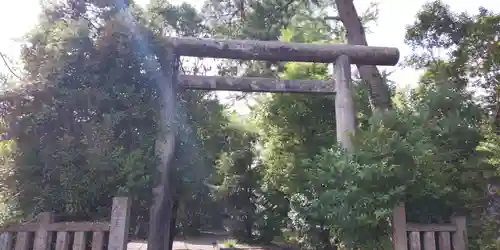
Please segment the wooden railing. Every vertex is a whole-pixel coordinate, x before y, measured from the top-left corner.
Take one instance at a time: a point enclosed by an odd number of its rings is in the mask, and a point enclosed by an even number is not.
[[[115,197],[113,200],[112,211],[110,221],[106,222],[54,222],[54,215],[49,212],[40,213],[37,217],[36,222],[13,225],[8,226],[0,229],[0,250],[89,250],[103,250],[104,246],[107,246],[107,250],[125,250],[128,242],[128,234],[130,207],[129,199],[125,197]]]
[[[462,216],[452,217],[452,224],[423,224],[407,223],[405,209],[404,205],[399,205],[394,208],[392,221],[393,229],[393,240],[394,250],[467,250],[466,218]]]

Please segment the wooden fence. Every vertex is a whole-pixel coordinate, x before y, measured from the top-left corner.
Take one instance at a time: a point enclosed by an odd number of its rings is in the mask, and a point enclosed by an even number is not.
[[[406,220],[405,205],[399,205],[394,208],[392,221],[393,227],[393,240],[394,250],[467,250],[466,218],[462,216],[452,217],[452,224],[422,224],[408,223]]]
[[[114,197],[110,221],[104,222],[54,222],[54,215],[49,212],[40,213],[37,217],[36,222],[8,226],[4,228],[0,228],[0,250],[102,250],[106,245],[108,250],[126,250],[128,239],[129,220],[130,208],[130,200],[126,197]]]

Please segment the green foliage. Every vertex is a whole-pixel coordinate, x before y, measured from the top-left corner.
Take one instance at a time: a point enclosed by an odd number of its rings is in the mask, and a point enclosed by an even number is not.
[[[478,13],[472,16],[466,13],[455,13],[451,11],[449,6],[440,1],[435,1],[424,5],[413,25],[408,28],[406,36],[407,43],[416,49],[420,49],[423,53],[415,53],[409,62],[413,66],[420,68],[430,66],[442,63],[432,54],[433,50],[445,48],[450,51],[449,63],[444,66],[447,75],[453,78],[455,82],[464,86],[472,86],[483,90],[478,102],[482,104],[489,115],[498,113],[497,102],[499,94],[498,87],[500,56],[500,47],[497,36],[500,31],[500,15],[481,7]]]
[[[240,242],[270,242],[278,236],[292,238],[303,249],[323,249],[341,245],[380,249],[388,249],[389,219],[394,204],[405,201],[409,221],[428,223],[447,222],[452,214],[463,213],[470,217],[472,246],[478,249],[494,249],[498,230],[498,214],[487,211],[491,217],[484,217],[487,198],[496,197],[500,142],[495,130],[490,127],[483,114],[494,116],[497,107],[498,55],[498,15],[482,9],[476,16],[453,13],[439,1],[424,6],[414,25],[408,29],[407,40],[414,48],[424,48],[424,54],[415,54],[409,62],[413,66],[426,69],[419,86],[408,95],[394,93],[395,109],[385,113],[371,112],[368,101],[368,91],[364,85],[355,82],[358,129],[354,138],[355,152],[347,156],[336,145],[334,96],[295,94],[260,95],[250,117],[227,114],[215,96],[204,91],[182,91],[179,95],[184,132],[182,149],[176,156],[184,161],[175,174],[180,176],[178,226],[183,234],[197,234],[203,229],[219,229],[226,225]],[[0,220],[30,216],[42,210],[70,214],[71,219],[100,219],[108,215],[112,196],[124,194],[133,198],[132,234],[144,237],[147,233],[151,186],[157,162],[155,144],[158,134],[158,87],[161,82],[165,46],[161,43],[163,35],[227,37],[312,43],[342,41],[345,33],[340,22],[328,23],[324,19],[331,1],[276,0],[254,1],[208,1],[202,16],[188,4],[176,6],[162,0],[154,1],[144,10],[132,4],[118,6],[112,1],[73,1],[69,4],[54,5],[47,9],[38,29],[28,35],[28,44],[22,49],[25,77],[30,83],[19,89],[10,88],[1,98],[2,132],[6,139],[0,145],[0,200],[3,204]],[[258,76],[278,76],[284,79],[308,79],[329,80],[327,64],[249,62],[244,64],[221,64],[221,73]],[[466,85],[482,88],[487,96],[478,106],[464,89]],[[426,52],[439,47],[448,48],[453,52],[448,60],[435,60]],[[183,66],[183,71],[204,74],[203,68]],[[371,21],[377,16],[369,12],[361,20]],[[487,224],[486,218],[493,218],[495,223]]]
[[[228,226],[234,237],[239,240],[248,242],[254,240],[253,233],[253,228],[255,220],[255,190],[257,187],[257,179],[255,167],[255,154],[253,150],[253,144],[255,141],[255,135],[231,129],[225,132],[229,134],[227,144],[230,148],[222,154],[216,164],[218,178],[220,178],[220,182],[216,189],[216,196],[222,201],[226,202],[226,212],[228,216]]]
[[[127,9],[138,22],[136,27],[105,6],[101,9],[105,15],[94,17],[100,26],[96,31],[94,20],[85,18],[85,9],[78,15],[68,15],[73,10],[56,6],[46,12],[51,15],[42,18],[39,29],[28,35],[29,43],[22,49],[22,56],[27,78],[31,83],[21,91],[14,90],[3,96],[3,118],[9,127],[7,133],[15,142],[16,150],[12,159],[12,174],[7,181],[9,192],[16,194],[15,201],[25,217],[41,211],[53,211],[57,213],[70,214],[73,219],[100,219],[109,215],[111,197],[117,195],[129,195],[132,199],[132,226],[138,235],[144,235],[149,213],[151,185],[156,163],[155,143],[158,128],[156,122],[159,109],[157,101],[157,83],[161,83],[157,69],[149,66],[153,63],[152,54],[162,58],[163,45],[157,43],[159,27],[154,25],[167,24],[176,28],[178,32],[202,32],[193,28],[201,22],[192,8],[186,5],[178,6],[156,4],[150,12],[143,16],[141,10]],[[212,201],[209,189],[199,189],[202,180],[210,174],[211,166],[222,148],[221,128],[227,121],[217,100],[205,92],[186,91],[181,94],[186,116],[185,126],[192,127],[196,137],[184,138],[189,146],[183,154],[192,156],[185,166],[179,170],[183,182],[181,206],[185,208],[178,224],[183,225],[194,216],[200,221],[194,226],[197,231],[209,216],[199,211],[201,206],[192,206],[204,201],[209,208]],[[165,17],[176,14],[185,17],[186,23],[181,25]],[[149,23],[149,30],[141,23]]]
[[[330,96],[316,96],[304,94],[275,94],[260,98],[260,104],[254,111],[260,132],[260,137],[264,149],[262,153],[265,166],[264,175],[265,182],[272,188],[288,194],[297,192],[298,183],[301,183],[302,171],[297,166],[298,161],[308,156],[317,154],[321,148],[330,147],[335,141],[335,114],[334,99]],[[286,63],[281,79],[310,79],[325,80],[328,76],[328,68],[326,64],[312,63]],[[305,39],[304,31],[291,27],[283,31],[283,39]],[[314,38],[320,36],[325,37],[323,32],[315,32]]]
[[[231,125],[227,127],[225,133],[228,138],[226,142],[227,147],[217,160],[216,165],[216,184],[214,192],[218,200],[224,204],[225,213],[227,217],[225,224],[229,229],[230,233],[238,240],[242,242],[252,242],[269,243],[280,231],[279,223],[275,220],[276,214],[280,212],[269,206],[271,202],[267,193],[263,192],[260,173],[262,167],[257,157],[257,152],[255,146],[257,135],[256,133],[245,129],[243,125],[233,120]]]
[[[224,247],[229,248],[235,248],[237,245],[237,241],[235,240],[227,240],[223,242]]]
[[[310,188],[308,172],[310,168],[304,166],[303,162],[319,154],[326,148],[330,148],[336,144],[335,127],[335,101],[333,96],[318,96],[302,94],[275,94],[259,98],[259,104],[254,111],[260,133],[260,139],[263,149],[261,153],[263,161],[263,181],[267,192],[273,192],[274,207],[280,207],[290,214],[284,218],[285,212],[275,213],[275,220],[297,236],[298,242],[303,249],[314,249],[324,247],[331,247],[330,238],[336,236],[334,231],[330,230],[329,225],[323,214],[315,215],[308,209],[305,203],[309,197],[301,192]],[[286,41],[303,42],[312,42],[331,41],[330,29],[320,21],[301,20],[293,23],[283,30],[281,38]],[[326,64],[312,63],[286,63],[281,78],[286,79],[310,79],[325,80],[329,78],[328,68]],[[356,93],[354,97],[360,105],[358,114],[360,126],[365,126],[371,113],[368,103],[368,91],[361,86],[356,85]]]
[[[492,173],[490,167],[499,168],[496,161],[498,153],[496,149],[499,140],[495,139],[500,127],[500,110],[498,81],[500,60],[498,39],[500,15],[484,8],[479,8],[478,12],[474,14],[453,12],[449,6],[440,1],[434,1],[423,6],[414,24],[408,28],[405,41],[420,53],[415,53],[409,61],[409,65],[419,68],[425,67],[429,69],[423,79],[424,82],[439,84],[447,84],[451,81],[459,88],[472,88],[475,94],[476,102],[481,105],[483,113],[489,118],[483,120],[483,134],[487,139],[482,143],[481,152],[486,153],[485,160],[490,166],[484,170],[484,175],[488,177],[488,187],[489,191],[484,199],[488,201],[488,206],[478,206],[470,215],[469,241],[474,249],[494,249],[494,243],[498,237],[498,230],[500,223],[496,218],[500,199],[492,190],[496,190],[497,184],[498,169]],[[433,51],[443,48],[447,49],[449,58],[436,57]],[[477,164],[480,169],[483,164]]]
[[[146,14],[147,17],[148,27],[159,34],[165,34],[184,36],[197,36],[207,33],[207,28],[203,25],[203,21],[196,9],[195,9],[190,5],[185,3],[180,5],[173,5],[165,0],[152,0],[148,6]]]
[[[18,208],[15,200],[11,197],[15,197],[15,193],[11,192],[9,188],[9,183],[5,180],[10,180],[13,173],[14,161],[14,156],[16,149],[15,144],[13,140],[4,140],[0,142],[0,178],[5,181],[0,183],[0,224],[8,223],[13,220],[18,218]]]
[[[355,138],[356,152],[351,156],[346,156],[340,149],[325,150],[310,160],[305,160],[300,166],[304,171],[304,185],[300,191],[292,196],[293,221],[304,231],[324,230],[338,237],[346,244],[379,249],[385,249],[390,231],[388,219],[391,215],[393,206],[398,202],[405,202],[407,206],[407,216],[410,221],[425,223],[438,223],[448,222],[452,213],[468,213],[478,205],[485,205],[481,196],[486,185],[485,172],[478,165],[481,158],[475,149],[481,140],[479,128],[480,118],[480,110],[471,102],[470,97],[455,89],[443,87],[435,87],[413,98],[418,101],[411,106],[401,107],[384,116],[373,114],[368,129],[359,131]],[[317,240],[306,238],[302,240],[316,243]],[[307,238],[319,233],[306,233]]]

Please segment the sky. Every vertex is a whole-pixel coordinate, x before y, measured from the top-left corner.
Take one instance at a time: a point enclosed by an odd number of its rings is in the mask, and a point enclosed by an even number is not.
[[[428,0],[376,0],[379,4],[379,18],[376,25],[371,28],[371,33],[367,35],[368,44],[374,46],[383,46],[399,48],[401,55],[401,60],[406,56],[411,55],[411,49],[404,44],[405,26],[412,23],[418,11]],[[37,18],[40,12],[39,0],[2,0],[0,4],[0,32],[2,33],[0,37],[0,52],[15,58],[19,55],[19,39],[36,24]],[[450,5],[453,11],[466,11],[470,13],[476,13],[479,7],[482,6],[496,12],[500,12],[500,0],[443,0],[445,3]],[[401,87],[414,85],[417,81],[420,73],[408,68],[394,67],[380,67],[394,71],[391,78]],[[361,13],[366,9],[373,0],[354,0],[358,12]],[[199,8],[203,5],[203,0],[171,0],[170,2],[176,4],[176,3],[187,2]],[[145,6],[150,0],[135,0],[139,4]],[[5,67],[0,63],[0,72],[5,72]]]

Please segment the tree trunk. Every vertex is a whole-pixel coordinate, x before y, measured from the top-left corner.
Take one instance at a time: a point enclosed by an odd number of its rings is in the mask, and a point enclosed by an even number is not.
[[[330,237],[330,229],[325,229],[323,224],[322,226],[321,224],[321,229],[318,236],[320,241],[323,245],[323,250],[337,250],[337,247],[332,244]]]
[[[383,110],[387,110],[391,108],[391,102],[389,88],[384,82],[380,73],[376,66],[368,65],[359,65],[358,63],[357,67],[363,81],[368,85],[370,93],[370,101],[373,109]],[[353,2],[353,0],[335,0],[340,19],[342,22],[347,32],[347,36],[348,44],[353,45],[361,45],[368,46],[364,29],[360,20]]]
[[[173,245],[175,238],[175,237],[177,234],[177,230],[176,226],[178,209],[179,203],[179,198],[175,198],[171,213],[172,214],[172,218],[170,222],[170,231],[169,248],[167,249],[173,249]]]
[[[500,88],[497,87],[495,91],[496,93],[496,99],[495,110],[493,120],[493,127],[496,135],[500,135]]]

